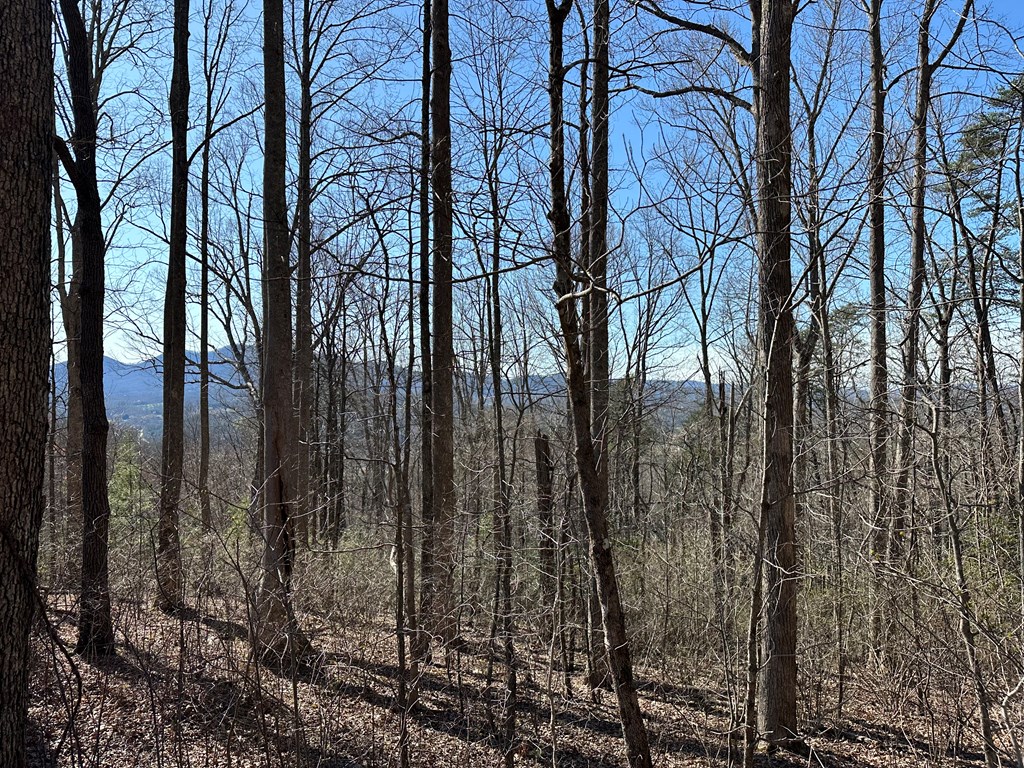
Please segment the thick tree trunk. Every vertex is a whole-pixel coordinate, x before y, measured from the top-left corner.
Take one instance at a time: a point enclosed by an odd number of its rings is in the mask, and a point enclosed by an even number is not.
[[[892,527],[888,543],[890,560],[897,560],[903,548],[910,507],[910,487],[914,461],[912,454],[917,413],[917,372],[920,349],[920,322],[925,274],[925,210],[928,115],[931,94],[930,35],[929,24],[935,8],[935,0],[925,0],[918,34],[918,83],[913,119],[913,140],[910,224],[911,234],[910,271],[902,347],[903,367],[900,391],[899,448]]]
[[[607,284],[607,239],[609,172],[609,43],[610,25],[608,0],[594,0],[593,13],[591,128],[591,149],[588,162],[582,170],[588,175],[588,182],[583,185],[587,193],[583,203],[586,209],[582,226],[586,242],[582,256],[590,272],[591,290],[586,299],[584,336],[586,340],[586,368],[590,391],[590,419],[595,451],[597,481],[605,498],[610,497],[609,474],[610,456],[607,448],[609,389],[609,338]],[[600,617],[599,598],[594,594],[592,618],[593,637],[590,684],[594,690],[607,682],[606,668],[608,661],[601,645],[602,622]]]
[[[610,24],[609,0],[594,0],[594,23],[592,95],[592,148],[590,162],[590,193],[588,245],[590,275],[593,282],[590,296],[589,365],[591,396],[591,419],[596,453],[598,477],[603,486],[605,496],[609,491],[609,457],[607,449],[607,431],[609,396],[609,328],[607,286],[607,238],[609,195],[609,46]]]
[[[286,160],[285,89],[282,0],[264,0],[265,139],[263,220],[265,241],[263,283],[265,313],[262,376],[264,423],[263,549],[261,582],[256,599],[256,614],[251,631],[256,656],[288,668],[300,662],[309,649],[291,608],[291,579],[295,554],[295,421],[292,406],[292,319],[288,221],[285,191]]]
[[[765,521],[765,609],[761,676],[758,692],[759,730],[770,743],[783,743],[797,735],[796,708],[796,590],[795,507],[793,468],[793,383],[792,360],[794,326],[791,302],[790,235],[791,207],[790,51],[793,14],[792,0],[764,0],[760,22],[760,59],[757,75],[757,161],[759,209],[759,271],[762,356],[765,364],[763,481],[760,501]]]
[[[173,42],[174,56],[169,101],[172,142],[172,166],[170,240],[164,310],[163,345],[163,408],[160,503],[156,564],[157,572],[157,606],[163,611],[175,611],[183,605],[181,553],[179,525],[179,507],[183,475],[186,296],[188,158],[187,144],[189,94],[188,44],[189,0],[175,0]]]
[[[36,602],[36,564],[44,507],[44,473],[47,426],[47,367],[51,345],[49,307],[53,102],[52,19],[50,3],[40,0],[11,0],[0,7],[0,75],[0,136],[0,226],[4,234],[0,246],[0,343],[0,585],[0,765],[21,768],[26,765],[25,742],[28,705],[29,635]]]

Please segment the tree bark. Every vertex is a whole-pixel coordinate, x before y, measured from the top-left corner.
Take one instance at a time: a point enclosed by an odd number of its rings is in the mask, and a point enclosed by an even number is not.
[[[490,370],[494,416],[494,445],[496,457],[494,472],[495,500],[494,516],[495,520],[497,575],[496,626],[500,623],[501,645],[506,671],[506,693],[502,723],[503,759],[506,768],[513,768],[516,756],[515,749],[517,678],[513,629],[512,582],[513,558],[511,492],[504,431],[504,405],[501,367],[503,336],[500,284],[500,251],[502,240],[502,220],[499,205],[499,178],[489,172],[489,179],[492,225],[491,261],[489,283],[490,303],[487,309]],[[498,160],[496,156],[490,165],[496,172]]]
[[[590,419],[596,455],[597,480],[605,497],[609,496],[609,473],[610,457],[607,447],[609,393],[609,341],[607,279],[607,239],[609,176],[609,47],[610,24],[608,0],[594,0],[593,15],[591,126],[591,148],[588,161],[581,171],[589,176],[583,205],[586,209],[582,225],[586,242],[582,257],[590,275],[590,291],[586,298],[584,335],[586,339],[587,371],[590,390]],[[607,660],[604,653],[596,652],[600,647],[601,634],[598,630],[594,635],[595,644],[590,685],[593,690],[605,683]],[[601,623],[598,610],[594,610],[594,629],[599,630]],[[599,598],[594,600],[594,608],[598,608]]]
[[[759,730],[770,743],[784,743],[796,736],[796,637],[797,633],[796,598],[795,505],[793,467],[793,382],[792,361],[794,326],[791,302],[790,234],[791,204],[790,52],[794,9],[790,0],[764,0],[760,18],[760,59],[757,69],[757,151],[761,341],[765,370],[764,393],[763,478],[760,501],[765,521],[765,596],[761,678],[758,690]]]
[[[292,317],[286,189],[286,112],[282,0],[264,0],[265,146],[263,185],[264,262],[263,266],[264,320],[264,340],[262,374],[264,425],[263,525],[262,579],[256,599],[256,615],[251,632],[255,655],[286,668],[299,664],[308,651],[308,643],[299,627],[291,605],[291,579],[295,554],[295,443],[292,392]]]
[[[40,0],[11,0],[0,7],[0,75],[0,136],[0,227],[4,233],[0,247],[0,327],[0,483],[0,641],[0,765],[21,768],[26,765],[25,741],[28,710],[29,635],[36,602],[36,568],[40,529],[46,503],[44,493],[47,423],[47,368],[51,344],[49,307],[53,100],[52,19],[50,3]]]
[[[903,550],[911,503],[911,485],[914,463],[914,436],[917,419],[919,343],[925,271],[926,229],[925,214],[928,148],[928,120],[933,76],[962,33],[974,0],[966,0],[958,24],[940,54],[933,61],[931,57],[931,23],[939,0],[925,0],[918,28],[917,53],[918,80],[913,115],[913,148],[911,161],[913,170],[910,199],[910,218],[911,240],[909,285],[906,308],[904,337],[902,343],[903,369],[902,373],[897,472],[891,534],[888,541],[890,561],[898,559]]]
[[[1021,175],[1024,170],[1024,99],[1018,91],[1019,108],[1016,136],[1014,147],[1014,201],[1016,208],[1016,217],[1018,257],[1018,315],[1019,329],[1018,348],[1019,352],[1017,386],[1017,405],[1019,414],[1024,414],[1024,180]],[[1021,628],[1019,632],[1019,640],[1024,652],[1024,424],[1018,430],[1016,481],[1017,527],[1017,543],[1019,591],[1019,601]]]
[[[609,197],[609,48],[610,22],[609,0],[594,0],[594,10],[592,98],[592,149],[590,159],[590,204],[588,214],[589,231],[587,235],[591,278],[589,344],[588,348],[591,395],[591,418],[597,462],[598,478],[603,485],[605,496],[609,491],[609,458],[607,450],[607,431],[609,396],[609,329],[607,283],[608,246],[607,239]]]
[[[205,19],[203,44],[204,50],[203,64],[205,85],[204,130],[201,157],[200,200],[200,299],[199,366],[200,390],[199,410],[200,420],[200,450],[198,480],[202,526],[205,531],[213,530],[213,520],[209,484],[210,457],[211,452],[210,433],[210,409],[209,392],[210,380],[209,357],[209,307],[210,247],[209,224],[210,155],[214,129],[215,70],[219,67],[219,55],[222,48],[223,37],[219,36],[214,45],[214,59],[211,60],[210,39],[212,20],[207,13]]]
[[[70,552],[80,549],[81,542],[73,543],[72,534],[76,540],[83,527],[82,489],[82,430],[80,364],[80,318],[81,248],[77,230],[73,225],[70,234],[71,258],[71,274],[67,275],[67,242],[63,225],[65,211],[61,194],[61,183],[58,170],[55,163],[53,185],[55,208],[55,229],[57,237],[57,287],[66,343],[66,389],[65,494],[65,519],[64,526],[67,536],[65,555],[71,560]]]

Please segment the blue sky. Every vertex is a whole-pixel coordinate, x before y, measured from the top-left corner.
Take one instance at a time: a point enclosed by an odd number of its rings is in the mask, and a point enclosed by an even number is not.
[[[149,260],[149,266],[142,269],[138,274],[147,278],[147,283],[137,285],[140,293],[134,298],[138,301],[129,308],[147,318],[148,327],[144,330],[154,330],[158,332],[161,323],[159,298],[163,295],[158,282],[164,270],[161,262],[164,257],[161,246],[157,245],[149,248],[137,247],[121,248],[119,253],[111,253],[111,277],[117,280],[132,272],[132,265],[139,261]],[[112,331],[108,337],[106,347],[108,355],[131,362],[145,356],[145,345],[132,330],[124,331]],[[979,0],[979,8],[991,8],[990,16],[1000,17],[1011,27],[1024,27],[1024,0]],[[613,135],[618,134],[620,145],[624,138],[634,142],[639,133],[631,123],[630,109],[626,107],[618,113],[619,125],[613,127]],[[193,89],[194,109],[198,109],[199,89]],[[628,188],[629,181],[624,179],[628,185],[622,192],[628,196],[636,196]],[[108,306],[108,312],[117,299],[113,299]],[[904,0],[890,0],[894,5]],[[950,0],[950,6],[958,4],[955,0]],[[214,343],[220,343],[220,339],[215,336]],[[131,303],[134,297],[130,297],[126,300]],[[198,36],[194,34],[194,45]],[[130,238],[134,236],[124,232]]]

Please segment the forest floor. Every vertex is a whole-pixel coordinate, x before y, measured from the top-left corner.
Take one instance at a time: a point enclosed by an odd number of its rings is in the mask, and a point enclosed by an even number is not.
[[[313,674],[281,676],[249,660],[244,619],[195,613],[170,618],[134,601],[115,604],[118,647],[116,658],[95,665],[73,657],[75,606],[69,595],[49,596],[48,627],[41,620],[33,632],[35,659],[31,673],[30,766],[88,766],[122,768],[149,766],[329,766],[333,768],[397,766],[400,711],[397,705],[397,655],[393,632],[385,625],[356,627],[315,615],[301,617],[319,654]],[[892,696],[882,696],[887,681],[864,674],[848,681],[843,720],[808,730],[809,754],[758,755],[758,765],[801,766],[908,766],[985,764],[969,722],[960,724],[891,704]],[[501,662],[495,658],[492,682],[488,687],[486,643],[470,641],[448,670],[442,663],[421,668],[418,701],[408,714],[410,764],[416,766],[500,766],[500,727],[505,686]],[[553,765],[568,768],[625,766],[613,694],[603,691],[593,700],[581,675],[572,676],[573,698],[566,698],[562,672],[549,673],[543,648],[520,650],[515,760],[517,765]],[[639,667],[637,673],[656,766],[723,766],[738,764],[740,743],[729,744],[730,702],[723,691],[701,685],[683,686],[663,680],[659,671]]]

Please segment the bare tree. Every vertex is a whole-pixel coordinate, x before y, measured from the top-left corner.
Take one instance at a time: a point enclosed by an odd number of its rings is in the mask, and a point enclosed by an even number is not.
[[[418,218],[418,337],[421,369],[420,448],[422,541],[420,562],[421,618],[425,619],[425,606],[429,606],[433,587],[434,529],[432,438],[433,432],[432,405],[432,367],[430,305],[430,165],[431,143],[430,138],[431,32],[432,0],[423,0],[421,20],[422,27],[420,89],[419,99],[420,105],[420,164],[417,176]],[[424,631],[414,637],[413,656],[422,657],[428,648],[429,638]]]
[[[256,614],[251,628],[254,651],[261,657],[288,667],[300,662],[308,649],[308,642],[299,628],[291,603],[291,579],[295,555],[295,421],[292,409],[292,316],[289,235],[285,189],[286,153],[285,77],[283,0],[264,0],[265,149],[263,179],[264,262],[263,266],[264,342],[261,371],[262,399],[264,412],[263,535],[262,578],[256,600]]]
[[[454,596],[456,491],[454,472],[454,426],[453,387],[454,361],[452,311],[453,225],[452,162],[450,105],[452,61],[449,39],[449,17],[448,0],[431,0],[432,73],[430,99],[431,123],[431,189],[433,233],[432,264],[433,292],[432,308],[431,415],[431,471],[432,475],[431,516],[435,535],[428,593],[430,598],[421,609],[424,626],[446,646],[453,641],[457,633]]]
[[[785,743],[797,737],[796,682],[796,571],[794,470],[793,352],[795,339],[791,265],[791,177],[792,129],[789,111],[792,33],[795,4],[788,0],[752,0],[749,4],[751,23],[750,50],[722,26],[686,19],[666,11],[656,0],[636,0],[642,8],[676,28],[714,39],[750,70],[754,96],[752,104],[756,134],[755,165],[757,177],[756,199],[760,354],[763,367],[763,444],[759,528],[764,525],[764,629],[761,636],[762,662],[757,707],[760,734],[773,744]],[[744,101],[734,92],[696,82],[675,93],[703,93],[735,103]]]
[[[83,17],[74,0],[62,0],[61,7],[67,34],[67,75],[74,119],[74,132],[71,143],[75,158],[58,142],[62,161],[75,189],[78,202],[75,223],[81,255],[79,346],[83,433],[81,466],[83,517],[81,603],[77,652],[88,657],[110,656],[114,649],[108,574],[108,534],[110,511],[107,483],[107,441],[108,427],[103,388],[104,294],[105,290],[104,261],[106,246],[102,223],[96,165],[97,121],[90,45]]]
[[[172,163],[170,241],[164,310],[163,347],[163,405],[160,507],[156,564],[158,588],[157,603],[162,610],[170,612],[180,609],[183,603],[179,508],[183,475],[184,445],[184,410],[186,317],[187,207],[189,163],[188,156],[189,84],[188,48],[189,0],[174,0],[173,60],[169,104],[172,139]]]
[[[225,74],[229,65],[227,49],[230,30],[237,13],[230,2],[225,5],[218,20],[214,20],[215,6],[214,0],[205,0],[202,8],[203,28],[203,57],[202,62],[204,93],[203,139],[200,149],[200,187],[199,258],[200,262],[199,323],[199,380],[200,452],[197,483],[200,500],[201,520],[204,530],[214,527],[209,482],[211,452],[210,429],[210,306],[212,302],[210,290],[211,264],[211,152],[216,130],[215,121],[224,106],[228,90]]]
[[[300,93],[298,137],[298,165],[296,211],[297,226],[296,231],[297,261],[296,272],[295,343],[295,397],[298,421],[296,476],[296,534],[302,540],[307,539],[310,499],[310,434],[312,429],[313,411],[312,403],[313,377],[311,256],[312,237],[311,220],[311,134],[313,118],[312,111],[314,19],[310,0],[303,0],[300,17],[300,38],[296,45]]]
[[[882,0],[868,0],[867,8],[870,49],[870,71],[871,115],[868,165],[869,269],[871,318],[870,394],[871,411],[869,432],[870,490],[874,600],[871,622],[873,652],[878,655],[881,630],[880,572],[887,552],[886,474],[888,470],[888,453],[887,448],[889,427],[888,402],[887,325],[885,211],[886,170],[885,165],[885,103],[887,91],[885,80],[885,59],[882,44]]]
[[[911,158],[912,178],[910,194],[910,273],[904,320],[904,333],[902,344],[903,367],[900,388],[900,414],[898,428],[898,458],[889,546],[891,559],[904,555],[906,531],[909,521],[915,426],[917,422],[921,314],[924,290],[926,246],[926,207],[925,202],[927,178],[929,115],[931,107],[933,78],[960,38],[974,5],[974,0],[965,0],[957,23],[946,44],[933,60],[931,26],[941,0],[925,0],[919,20],[917,36],[917,80],[912,121],[912,137],[913,145]]]
[[[575,443],[576,463],[589,536],[590,554],[600,601],[606,648],[631,768],[650,768],[651,760],[647,734],[636,692],[629,642],[611,545],[607,515],[607,486],[600,478],[600,457],[591,429],[591,398],[585,372],[571,248],[571,223],[566,195],[563,96],[565,74],[563,49],[564,24],[571,7],[571,0],[546,0],[549,30],[549,58],[548,81],[550,117],[550,208],[548,214],[553,240],[550,251],[557,271],[553,287],[564,349],[568,392]]]

